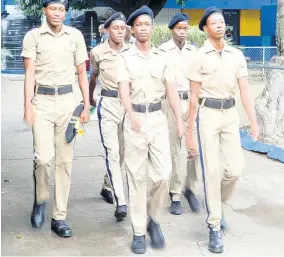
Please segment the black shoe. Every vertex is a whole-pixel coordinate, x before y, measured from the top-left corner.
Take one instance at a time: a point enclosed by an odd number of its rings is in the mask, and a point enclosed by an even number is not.
[[[135,236],[134,234],[133,240],[131,245],[131,249],[133,253],[138,254],[144,254],[146,252],[146,248],[145,235],[141,236]]]
[[[201,207],[198,199],[194,193],[189,189],[186,189],[185,193],[184,194],[186,198],[188,201],[191,211],[195,213],[200,213],[201,211]]]
[[[226,231],[230,230],[229,229],[229,225],[224,215],[223,215],[220,224],[221,222],[220,227],[221,225],[221,230]]]
[[[100,194],[105,200],[107,202],[111,204],[112,204],[114,203],[113,198],[112,192],[106,189],[102,189]]]
[[[52,219],[51,223],[51,227],[52,231],[53,231],[59,236],[65,238],[71,237],[72,236],[72,232],[71,228],[69,228],[65,220],[58,220]]]
[[[171,205],[169,209],[169,212],[174,215],[181,215],[182,213],[182,209],[180,201],[172,201]]]
[[[223,251],[223,242],[222,235],[220,230],[218,231],[214,231],[210,230],[209,239],[209,241],[208,250],[213,253],[222,253]]]
[[[45,218],[45,203],[43,204],[35,204],[34,202],[33,210],[31,216],[31,221],[32,227],[39,228],[41,228],[43,226]]]
[[[151,240],[153,248],[164,248],[165,246],[165,240],[159,224],[157,224],[152,220],[150,220],[149,224],[147,229],[150,235]]]
[[[121,205],[123,206],[118,206],[115,211],[115,215],[114,216],[116,217],[117,221],[122,221],[127,215],[127,206],[125,205]]]

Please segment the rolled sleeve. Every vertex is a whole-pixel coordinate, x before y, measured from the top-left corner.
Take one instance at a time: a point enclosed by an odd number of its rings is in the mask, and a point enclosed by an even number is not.
[[[244,56],[242,52],[239,51],[239,64],[237,73],[237,77],[238,79],[242,77],[248,77],[248,74],[247,63]]]
[[[76,34],[77,40],[77,44],[76,48],[75,61],[76,66],[77,66],[83,63],[88,60],[89,60],[87,52],[87,50],[85,42],[83,35],[80,31],[77,31],[77,36]]]
[[[120,83],[126,81],[131,82],[130,76],[129,72],[127,68],[125,57],[124,58],[121,54],[117,59],[117,83]]]
[[[167,86],[168,85],[173,85],[175,83],[176,79],[175,73],[175,69],[171,63],[169,62],[171,61],[167,61],[165,67],[163,74],[163,78]]]
[[[96,48],[93,48],[92,52],[91,50],[90,60],[92,69],[95,74],[98,74],[99,68],[99,56],[97,52],[96,53]]]
[[[21,57],[28,58],[34,60],[36,60],[36,41],[32,33],[32,31],[29,31],[25,36],[23,40],[22,50]]]
[[[192,60],[188,66],[188,71],[185,77],[187,79],[191,81],[200,82],[202,81],[201,66],[201,57],[198,51],[193,55]]]

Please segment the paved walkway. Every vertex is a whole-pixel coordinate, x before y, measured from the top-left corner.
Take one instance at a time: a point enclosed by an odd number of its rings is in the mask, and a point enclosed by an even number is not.
[[[120,255],[132,255],[130,248],[132,237],[132,231],[129,218],[117,224],[114,217],[114,206],[104,202],[99,195],[105,169],[102,149],[99,138],[98,125],[95,117],[88,125],[90,133],[83,138],[77,138],[75,152],[71,191],[69,205],[68,221],[73,230],[73,237],[68,239],[60,238],[50,231],[51,208],[51,200],[47,207],[47,221],[41,230],[32,229],[30,223],[30,216],[33,199],[32,158],[32,137],[30,129],[26,127],[22,120],[23,110],[23,82],[21,76],[14,75],[2,77],[2,168],[1,179],[2,187],[1,191],[2,201],[1,223],[2,229],[2,255],[18,255],[25,256],[34,255],[59,256],[96,255],[101,256]],[[284,206],[284,165],[269,159],[265,156],[244,151],[246,162],[244,174],[240,180],[236,195],[225,209],[231,229],[224,237],[225,251],[223,255],[230,256],[267,256],[283,256]],[[146,255],[165,256],[183,255],[192,256],[204,256],[213,255],[207,251],[208,235],[205,223],[205,211],[200,215],[193,215],[190,211],[185,199],[182,199],[184,213],[180,216],[174,216],[166,212],[162,225],[167,243],[166,249],[158,251],[152,249],[147,238],[148,250]],[[51,188],[51,199],[53,199],[53,182]],[[203,197],[201,190],[199,195]]]

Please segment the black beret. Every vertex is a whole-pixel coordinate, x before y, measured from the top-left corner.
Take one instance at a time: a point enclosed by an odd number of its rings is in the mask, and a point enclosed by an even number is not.
[[[127,21],[127,25],[133,26],[133,23],[138,16],[143,15],[147,15],[151,17],[152,20],[154,17],[153,11],[148,7],[149,6],[144,5],[143,6],[132,13],[130,15]]]
[[[105,29],[109,27],[112,21],[117,20],[121,20],[125,22],[126,22],[126,18],[122,12],[117,12],[113,14],[106,20],[106,21],[104,25],[104,27]]]
[[[203,31],[203,26],[206,25],[206,22],[208,18],[211,14],[216,13],[216,12],[222,14],[222,11],[216,7],[214,6],[210,6],[212,7],[207,8],[204,13],[200,21],[199,25],[199,29]]]
[[[169,29],[173,29],[176,24],[183,21],[188,21],[189,19],[188,15],[183,13],[177,13],[171,20],[168,25],[168,26]]]
[[[68,8],[68,0],[43,0],[43,7],[46,7],[50,4],[54,3],[58,3],[63,4],[66,8],[67,10]]]

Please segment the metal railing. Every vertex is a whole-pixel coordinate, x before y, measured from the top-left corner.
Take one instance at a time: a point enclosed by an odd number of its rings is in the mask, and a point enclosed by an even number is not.
[[[273,69],[277,69],[276,60],[277,52],[277,48],[275,47],[238,47],[243,53],[247,61],[248,66],[249,70],[250,79],[261,80],[261,81],[265,79],[265,73],[266,69],[273,67]],[[282,69],[284,67],[278,67],[278,69]]]
[[[237,47],[242,51],[248,62],[248,63],[252,63],[265,65],[266,63],[270,63],[274,59],[277,54],[277,48],[275,47]]]

